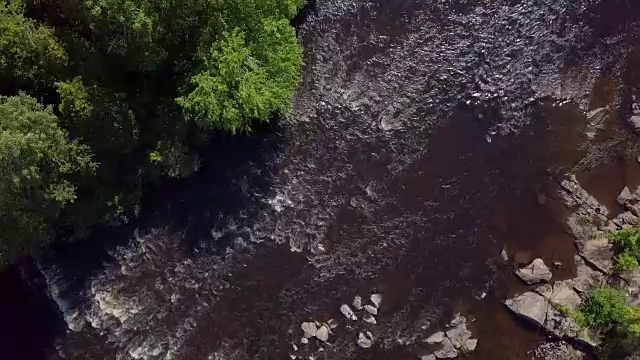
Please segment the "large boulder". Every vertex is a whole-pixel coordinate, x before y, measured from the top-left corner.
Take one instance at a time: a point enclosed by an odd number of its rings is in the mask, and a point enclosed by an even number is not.
[[[538,258],[534,260],[527,266],[523,268],[516,270],[515,274],[528,284],[534,284],[542,282],[546,282],[550,280],[552,276],[552,274],[548,267],[545,264],[543,260]]]
[[[535,292],[527,292],[507,300],[504,303],[512,312],[532,322],[538,326],[543,327],[549,305],[547,300],[541,295]]]
[[[613,246],[605,236],[601,236],[584,242],[581,251],[581,255],[592,264],[598,268],[602,272],[608,273],[611,269],[613,264]]]

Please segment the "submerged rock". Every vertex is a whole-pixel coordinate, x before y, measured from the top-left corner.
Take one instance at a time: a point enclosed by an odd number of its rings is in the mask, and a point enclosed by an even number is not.
[[[548,305],[547,300],[541,295],[535,292],[527,292],[505,301],[505,305],[516,314],[531,321],[540,327],[544,326]]]
[[[545,264],[543,260],[537,257],[532,263],[525,267],[520,269],[516,270],[516,275],[528,284],[535,284],[541,282],[546,282],[550,280],[552,276],[551,272]]]

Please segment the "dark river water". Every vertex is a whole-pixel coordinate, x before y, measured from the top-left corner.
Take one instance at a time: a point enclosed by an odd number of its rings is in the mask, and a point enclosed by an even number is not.
[[[571,277],[574,247],[559,222],[563,212],[541,198],[552,192],[556,180],[569,172],[583,173],[580,179],[597,193],[609,194],[608,163],[614,173],[620,127],[639,83],[638,26],[640,2],[619,0],[316,0],[299,27],[306,60],[304,75],[290,118],[246,138],[216,138],[211,159],[195,177],[150,192],[141,218],[114,229],[97,230],[94,242],[65,246],[2,275],[0,301],[0,357],[4,359],[289,359],[290,353],[317,359],[418,359],[421,341],[460,310],[476,320],[470,325],[481,343],[470,359],[522,359],[543,337],[522,327],[503,309],[500,300],[519,288],[499,260],[503,245],[522,258],[540,256],[567,264],[557,277]],[[339,312],[340,305],[374,292],[383,294],[377,325],[347,321]],[[325,321],[333,317],[340,323],[321,352],[317,343],[301,346],[301,322],[311,320]],[[588,112],[605,106],[617,111],[592,142],[588,136]],[[375,339],[372,349],[360,349],[355,342],[360,331],[370,331]]]

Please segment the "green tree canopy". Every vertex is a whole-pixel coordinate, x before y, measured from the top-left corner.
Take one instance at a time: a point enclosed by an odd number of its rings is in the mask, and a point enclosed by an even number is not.
[[[32,20],[25,18],[22,14],[22,8],[16,0],[11,2],[0,4],[0,80],[16,80],[20,82],[29,82],[50,85],[58,78],[67,61],[67,57],[63,47],[58,42],[51,28],[39,24]]]
[[[202,57],[203,65],[200,71],[192,77],[191,82],[194,89],[188,94],[177,99],[178,103],[185,109],[188,118],[193,118],[201,127],[225,129],[233,132],[250,130],[251,124],[254,120],[268,121],[274,113],[284,113],[290,105],[293,92],[300,79],[300,70],[302,63],[302,52],[297,40],[295,32],[289,25],[287,20],[275,20],[269,18],[262,21],[262,27],[258,33],[253,36],[253,42],[249,42],[243,32],[237,28],[229,33],[224,33],[222,38],[212,45],[209,53]]]
[[[32,98],[22,94],[14,97],[0,97],[0,174],[0,215],[0,264],[11,260],[20,255],[31,253],[49,239],[48,225],[54,220],[64,206],[76,199],[75,188],[72,182],[74,175],[93,172],[95,166],[92,160],[89,148],[69,139],[67,133],[60,128],[56,117],[50,108],[45,108]]]

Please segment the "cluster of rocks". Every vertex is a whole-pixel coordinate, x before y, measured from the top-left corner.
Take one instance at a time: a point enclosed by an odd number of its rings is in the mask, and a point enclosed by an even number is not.
[[[306,321],[301,324],[302,336],[299,343],[292,343],[293,351],[290,355],[291,360],[306,358],[310,360],[314,360],[317,353],[325,351],[324,346],[329,345],[329,339],[333,332],[338,326],[338,321],[335,319],[331,319],[325,322],[315,321]],[[377,322],[374,316],[378,314],[382,299],[382,294],[371,294],[369,298],[371,304],[363,304],[363,299],[359,296],[354,297],[352,304],[356,312],[347,304],[341,305],[340,311],[349,321],[356,321],[360,318],[367,324],[375,325]],[[366,330],[359,333],[356,343],[362,348],[371,348],[375,339],[370,331]],[[315,345],[311,344],[313,339]]]
[[[473,351],[477,346],[478,340],[472,338],[472,333],[467,328],[467,319],[458,313],[448,325],[444,331],[437,332],[425,339],[424,341],[431,353],[420,357],[421,360],[451,359],[458,357],[461,353],[465,354]]]
[[[355,310],[361,313],[360,318],[365,322],[369,324],[376,325],[378,320],[374,317],[378,315],[378,311],[382,301],[382,294],[371,294],[369,298],[371,304],[363,304],[363,299],[357,294],[351,304]],[[360,332],[357,341],[358,345],[363,348],[371,348],[374,339],[372,334],[368,331],[364,332],[366,333]],[[355,321],[359,319],[350,306],[346,304],[341,304],[340,311],[348,320]]]
[[[591,290],[604,284],[612,267],[613,249],[606,236],[609,231],[640,223],[637,212],[633,207],[640,203],[640,190],[632,192],[626,187],[618,198],[619,203],[629,210],[619,215],[613,220],[608,220],[609,211],[581,187],[574,175],[559,183],[560,189],[558,194],[566,207],[573,210],[567,221],[567,232],[574,238],[578,253],[574,259],[576,271],[575,279],[551,282],[551,273],[542,259],[536,259],[523,269],[516,270],[516,275],[529,285],[544,283],[531,290],[507,300],[503,303],[514,313],[527,320],[533,325],[544,330],[550,337],[561,341],[542,345],[533,356],[537,359],[582,359],[582,353],[570,346],[575,344],[579,347],[598,345],[598,341],[588,329],[579,326],[569,314],[577,309],[588,296]]]

